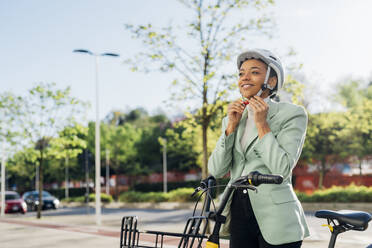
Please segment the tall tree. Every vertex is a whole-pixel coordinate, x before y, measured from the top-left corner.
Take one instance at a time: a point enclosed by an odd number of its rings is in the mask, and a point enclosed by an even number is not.
[[[142,155],[141,151],[136,150],[136,144],[140,141],[141,137],[142,130],[134,127],[134,126],[128,123],[123,123],[125,124],[117,126],[106,124],[101,124],[101,157],[104,158],[105,156],[106,150],[108,150],[110,154],[110,169],[114,171],[117,175],[121,173],[132,175],[137,175],[147,170],[141,166],[136,158],[137,157]],[[94,138],[94,123],[89,123],[88,138],[88,148],[90,152],[95,153]],[[118,193],[118,182],[116,182],[116,187],[115,192]]]
[[[132,60],[127,61],[134,65],[133,70],[158,70],[166,72],[175,71],[178,76],[173,82],[174,87],[173,100],[185,102],[187,100],[193,108],[202,109],[192,116],[201,128],[203,152],[202,176],[207,177],[207,163],[209,154],[208,147],[208,130],[211,120],[222,106],[231,89],[235,88],[236,74],[226,71],[227,65],[237,54],[243,42],[246,46],[254,35],[268,33],[272,24],[270,18],[266,17],[262,11],[267,5],[272,4],[273,0],[194,0],[190,1],[179,0],[183,7],[192,12],[192,19],[180,27],[169,26],[157,29],[150,24],[138,26],[126,25],[127,29],[132,33],[134,38],[139,39],[147,49]],[[232,18],[241,14],[243,18],[237,24]],[[239,12],[246,9],[255,11],[251,12]],[[139,63],[143,67],[138,67]]]
[[[38,152],[38,168],[39,182],[38,186],[39,196],[39,204],[37,212],[37,218],[41,218],[43,182],[43,166],[47,158],[51,139],[57,136],[59,131],[61,131],[64,127],[72,124],[85,110],[85,104],[74,97],[71,94],[70,88],[62,89],[56,88],[56,83],[40,83],[29,90],[27,95],[23,98],[21,122],[24,132],[28,142],[35,145],[35,148]]]
[[[344,157],[354,157],[359,165],[359,174],[362,175],[362,162],[368,155],[372,155],[372,84],[366,85],[361,81],[351,80],[339,86],[336,98],[347,110],[345,113],[343,121],[345,128],[339,131],[344,138],[343,144],[345,148],[341,151],[340,155]]]
[[[343,113],[321,113],[317,114],[309,115],[309,120],[306,137],[301,157],[303,159],[313,161],[318,165],[319,177],[318,187],[323,188],[323,178],[330,169],[332,164],[341,158],[338,153],[344,149],[343,142],[344,138],[340,135],[340,131],[344,128]]]
[[[6,158],[9,154],[11,150],[10,147],[13,143],[14,146],[14,139],[18,130],[17,129],[16,120],[20,113],[19,110],[21,102],[19,98],[10,93],[4,93],[0,95],[0,147],[1,155],[0,153],[1,161],[1,179],[0,183],[1,187],[1,211],[1,215],[4,215],[5,207],[5,184],[6,170],[5,166],[6,162]]]
[[[78,124],[73,125],[64,127],[63,131],[60,131],[57,137],[51,140],[51,155],[60,160],[64,160],[65,168],[65,198],[69,198],[69,170],[70,160],[75,158],[82,153],[87,146],[86,142],[87,144],[86,137],[89,129]]]
[[[35,184],[34,180],[36,175],[35,172],[35,164],[37,163],[37,159],[38,155],[36,150],[31,146],[17,152],[10,157],[7,164],[8,172],[10,177],[9,179],[10,183],[16,185],[19,192],[22,192],[30,190],[34,188]]]

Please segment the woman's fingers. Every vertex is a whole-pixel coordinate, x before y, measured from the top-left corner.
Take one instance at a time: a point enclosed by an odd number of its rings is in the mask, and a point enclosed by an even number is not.
[[[231,109],[233,112],[242,113],[243,113],[244,109],[244,107],[242,110],[241,106],[237,106],[235,105],[231,107]]]
[[[229,107],[229,109],[234,111],[235,112],[242,113],[244,110],[245,106],[243,104],[242,100],[235,100],[237,101],[232,102]]]
[[[260,97],[254,96],[256,97],[251,98],[250,104],[251,103],[253,108],[257,111],[266,111],[268,108],[267,102],[266,104]]]

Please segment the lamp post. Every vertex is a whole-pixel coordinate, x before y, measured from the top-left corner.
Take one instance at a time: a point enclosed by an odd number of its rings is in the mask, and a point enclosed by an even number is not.
[[[113,53],[104,53],[100,54],[92,53],[91,51],[83,49],[77,49],[72,52],[78,53],[82,53],[94,56],[95,58],[95,72],[96,94],[96,111],[95,134],[95,191],[96,195],[95,196],[96,224],[101,225],[101,183],[100,181],[101,175],[100,152],[100,131],[99,108],[99,92],[98,69],[98,65],[99,57],[107,56],[114,57],[119,57],[119,54]]]
[[[110,178],[109,167],[110,159],[109,157],[110,153],[108,149],[106,149],[106,181],[105,179],[106,183],[106,194],[109,195],[110,193],[110,186],[109,182]]]
[[[0,216],[3,217],[5,213],[5,165],[6,161],[5,154],[5,137],[2,144],[2,152],[1,169],[1,211]]]
[[[166,147],[167,149],[167,141],[164,137],[163,140],[163,192],[166,193],[167,193],[168,189],[167,188],[167,152]]]

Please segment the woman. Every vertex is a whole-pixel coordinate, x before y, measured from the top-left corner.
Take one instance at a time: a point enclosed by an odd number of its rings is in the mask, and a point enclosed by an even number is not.
[[[271,101],[277,90],[282,87],[284,80],[283,68],[279,58],[269,51],[261,49],[253,49],[239,55],[237,61],[239,72],[238,86],[242,97],[248,99],[248,104],[240,98],[229,105],[228,114],[222,121],[222,133],[208,162],[208,167],[211,174],[216,177],[221,177],[230,172],[231,181],[252,171],[258,171],[265,174],[278,174],[284,177],[283,183],[279,185],[260,185],[257,193],[245,190],[236,190],[228,202],[224,212],[227,217],[227,221],[223,229],[225,233],[230,231],[230,247],[266,247],[301,247],[302,241],[309,233],[302,207],[293,190],[291,182],[292,171],[301,153],[307,126],[307,115],[303,108],[294,104]]]

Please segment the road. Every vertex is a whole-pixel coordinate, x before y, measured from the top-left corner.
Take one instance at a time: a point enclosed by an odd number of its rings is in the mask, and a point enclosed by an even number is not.
[[[89,215],[87,215],[87,208],[81,207],[75,208],[65,208],[54,210],[43,211],[43,218],[40,220],[36,220],[34,211],[25,215],[7,215],[5,219],[0,219],[0,248],[16,248],[20,247],[39,248],[49,247],[58,248],[76,248],[115,247],[119,247],[119,234],[121,218],[125,215],[135,215],[139,216],[139,230],[153,230],[177,232],[182,232],[184,227],[184,221],[192,214],[192,210],[170,210],[148,209],[112,209],[102,208],[102,227],[95,226],[94,209],[89,209]],[[321,227],[326,221],[313,217],[312,213],[307,213],[307,219],[312,235],[305,240],[302,247],[307,248],[315,248],[328,247],[328,242],[330,235],[327,227]],[[370,243],[372,243],[372,228],[363,232],[351,231],[346,233],[340,234],[336,244],[336,248],[345,248],[349,247],[358,248],[364,248]]]

